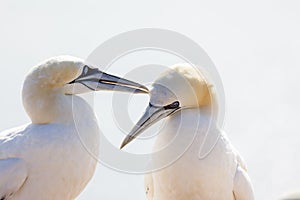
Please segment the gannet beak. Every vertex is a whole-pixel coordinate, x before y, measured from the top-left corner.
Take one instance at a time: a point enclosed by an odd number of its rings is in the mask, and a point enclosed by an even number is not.
[[[74,80],[69,83],[70,84],[79,83],[83,85],[89,89],[93,91],[105,90],[109,90],[125,92],[140,93],[148,93],[149,91],[146,87],[138,83],[122,78],[112,75],[103,72],[96,68],[91,68],[87,66],[84,66],[82,74]]]
[[[149,106],[146,109],[146,111],[137,123],[123,141],[120,147],[120,149],[121,149],[129,143],[144,131],[151,126],[160,120],[172,114],[180,109],[180,105],[178,101],[177,101],[165,106],[155,106],[150,103],[149,102]]]

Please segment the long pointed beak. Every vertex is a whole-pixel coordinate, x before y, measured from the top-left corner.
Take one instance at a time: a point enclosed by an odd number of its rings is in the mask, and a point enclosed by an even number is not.
[[[120,147],[120,150],[148,128],[153,125],[157,122],[166,117],[172,114],[180,109],[179,103],[180,102],[176,101],[166,106],[158,107],[159,106],[154,106],[150,104],[149,105],[146,109],[146,111],[143,115],[130,132],[123,141]]]
[[[106,90],[111,90],[124,92],[143,93],[148,93],[149,91],[146,87],[140,84],[126,79],[103,72],[96,68],[91,68],[87,66],[84,66],[83,71],[81,75],[71,82],[69,84],[75,83],[79,83],[83,85],[89,89],[93,91]]]

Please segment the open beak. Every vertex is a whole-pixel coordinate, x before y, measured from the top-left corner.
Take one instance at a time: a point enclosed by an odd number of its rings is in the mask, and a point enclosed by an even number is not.
[[[94,91],[105,90],[109,90],[125,92],[142,93],[148,93],[149,91],[146,87],[138,83],[122,78],[112,75],[103,72],[96,68],[91,68],[86,65],[87,66],[84,66],[82,74],[74,80],[69,83],[70,84],[80,83],[81,84],[90,90]]]
[[[180,109],[180,106],[178,101],[176,101],[166,106],[155,106],[150,103],[149,104],[149,105],[146,109],[146,111],[137,123],[123,141],[120,147],[120,150],[148,128],[157,122],[166,117],[172,114]]]

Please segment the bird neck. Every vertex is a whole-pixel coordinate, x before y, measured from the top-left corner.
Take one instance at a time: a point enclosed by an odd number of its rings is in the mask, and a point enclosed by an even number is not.
[[[209,116],[209,117],[211,120],[211,122],[216,124],[218,120],[219,116],[219,106],[218,97],[215,92],[214,89],[215,88],[209,87],[209,94],[207,98],[207,102],[204,104],[200,105],[198,109],[200,110],[202,115],[204,115]]]
[[[219,135],[217,131],[215,118],[211,116],[211,107],[202,107],[200,108],[190,108],[184,109],[175,113],[169,117],[160,132],[153,147],[154,151],[163,150],[162,153],[156,160],[156,162],[160,162],[180,157],[183,155],[195,157],[198,152],[200,156],[205,155],[211,151],[216,143],[218,139]],[[159,159],[161,155],[163,159]]]
[[[201,108],[198,108],[202,116],[203,115],[209,117],[211,122],[214,123],[216,123],[218,119],[218,111],[219,111],[217,102],[216,102],[212,99],[210,103],[210,104],[205,105],[200,107]]]
[[[184,105],[182,109],[184,113],[185,110],[192,110],[196,113],[198,113],[202,115],[200,116],[205,116],[210,119],[210,122],[213,123],[217,123],[217,122],[219,115],[219,106],[217,97],[213,91],[210,92],[210,93],[201,104],[199,102],[198,104],[194,103],[190,106],[188,105],[185,107]]]
[[[28,88],[23,88],[23,104],[26,111],[29,116],[34,124],[47,124],[52,123],[69,121],[72,117],[72,109],[71,98],[65,95],[58,89],[52,89],[44,88],[42,89],[38,87],[32,87]]]

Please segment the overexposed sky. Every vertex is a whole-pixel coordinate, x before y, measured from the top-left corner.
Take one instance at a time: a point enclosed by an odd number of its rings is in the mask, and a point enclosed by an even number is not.
[[[139,28],[153,27],[174,30],[187,36],[202,46],[215,63],[223,81],[227,103],[225,129],[229,137],[247,162],[257,199],[272,199],[290,189],[300,188],[300,161],[299,157],[300,145],[300,132],[298,127],[300,116],[300,83],[300,4],[299,0],[229,1],[180,1],[176,0],[168,1],[153,0],[149,1],[90,1],[62,1],[54,0],[46,2],[32,0],[22,1],[0,0],[0,41],[1,75],[0,82],[1,100],[0,131],[29,122],[22,106],[20,94],[23,79],[30,67],[49,57],[64,54],[85,58],[99,45],[111,37],[120,33]],[[99,164],[97,171],[92,181],[78,199],[82,200],[105,199],[145,199],[143,189],[143,176],[118,173]],[[115,130],[113,121],[106,119],[111,117],[110,112],[106,112],[102,103],[96,103],[95,107],[100,124],[104,124],[107,130]],[[108,103],[109,93],[96,94],[96,102]],[[134,109],[143,109],[143,103],[147,103],[147,97],[136,97],[137,105]],[[116,67],[109,72],[123,75]],[[139,116],[132,116],[135,121]]]

